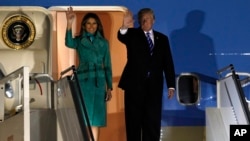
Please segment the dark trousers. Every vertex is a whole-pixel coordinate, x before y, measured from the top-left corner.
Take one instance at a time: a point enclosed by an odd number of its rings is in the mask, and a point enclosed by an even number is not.
[[[153,84],[151,84],[150,80],[147,80],[144,82],[139,86],[132,89],[129,89],[125,90],[125,117],[126,129],[127,141],[159,141],[160,137],[161,124],[162,94],[162,90],[158,90],[158,91],[153,88]]]

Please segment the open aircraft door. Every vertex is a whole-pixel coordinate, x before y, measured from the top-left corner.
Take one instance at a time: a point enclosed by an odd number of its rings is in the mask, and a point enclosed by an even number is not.
[[[91,135],[85,128],[78,137],[70,133],[77,129],[83,129],[82,125],[78,124],[74,129],[68,127],[73,125],[66,124],[66,121],[72,118],[79,119],[76,105],[73,94],[78,93],[75,89],[76,88],[75,79],[71,79],[72,73],[64,74],[66,76],[61,78],[61,73],[70,66],[77,65],[78,61],[75,51],[65,47],[64,43],[64,39],[66,27],[66,19],[65,12],[68,7],[62,6],[51,7],[47,9],[42,7],[34,6],[0,6],[0,22],[1,26],[0,35],[0,84],[1,88],[0,93],[0,140],[15,141],[54,141],[58,140],[62,141],[73,140],[88,140],[85,134]],[[112,61],[114,81],[114,86],[118,84],[119,78],[124,65],[126,61],[125,47],[113,47],[116,46],[124,46],[116,38],[116,33],[121,24],[123,15],[127,8],[116,6],[73,6],[77,14],[77,19],[81,19],[88,10],[99,14],[105,28],[105,36],[110,42],[110,46]],[[112,91],[116,93],[113,101],[109,103],[108,110],[109,113],[123,111],[123,96],[117,93],[123,93],[117,87]],[[74,34],[80,28],[79,21],[75,21]],[[25,72],[25,80],[22,74],[18,75],[13,78],[13,74],[19,73],[24,68]],[[70,114],[76,117],[64,117]],[[72,129],[69,133],[67,129]],[[65,97],[66,92],[68,96]]]

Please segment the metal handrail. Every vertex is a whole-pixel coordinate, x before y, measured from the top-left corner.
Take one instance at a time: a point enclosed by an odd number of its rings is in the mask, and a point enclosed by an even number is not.
[[[18,94],[22,99],[22,109],[24,118],[23,119],[24,127],[23,125],[24,137],[24,141],[30,141],[30,102],[29,83],[29,67],[24,66],[20,68],[5,76],[1,79],[0,80],[0,87],[1,89],[0,94],[0,98],[2,101],[0,103],[4,104],[4,86],[6,82],[12,81],[15,79],[23,80],[22,81],[23,83],[19,85],[20,92],[19,90]],[[4,114],[5,116],[4,110],[4,106],[0,106],[0,121],[4,122]]]

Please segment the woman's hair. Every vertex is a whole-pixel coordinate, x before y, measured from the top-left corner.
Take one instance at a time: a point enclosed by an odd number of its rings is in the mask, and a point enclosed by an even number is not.
[[[104,37],[103,27],[101,21],[97,15],[98,14],[92,13],[88,13],[83,17],[82,21],[81,26],[80,36],[81,35],[85,32],[86,32],[86,24],[89,18],[94,18],[97,23],[97,31],[95,33],[99,31],[100,34]]]
[[[144,8],[140,10],[137,15],[138,15],[138,22],[140,26],[142,22],[142,16],[143,18],[144,14],[152,14],[154,19],[155,19],[154,11],[152,9],[148,8]]]

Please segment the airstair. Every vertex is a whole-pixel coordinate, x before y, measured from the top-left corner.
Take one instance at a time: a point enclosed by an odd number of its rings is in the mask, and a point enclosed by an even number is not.
[[[230,125],[249,125],[250,121],[249,102],[247,99],[243,89],[249,85],[250,79],[250,73],[244,73],[236,72],[232,64],[218,71],[219,77],[217,81],[217,107],[209,108],[206,109],[206,141],[230,141]]]
[[[87,114],[77,78],[75,68],[73,65],[61,73],[61,78],[55,82],[48,74],[36,74],[30,73],[29,67],[23,67],[5,76],[4,75],[0,80],[0,141],[88,141],[93,138],[89,123]],[[50,90],[45,103],[40,105],[45,105],[47,106],[37,107],[31,106],[32,103],[36,103],[39,99],[30,98],[30,92],[34,87],[38,87],[40,89],[40,93],[44,95],[42,85],[44,82]],[[10,110],[6,110],[6,101],[13,99],[15,97],[14,108]],[[71,75],[64,75],[71,70]],[[60,132],[62,137],[57,136]]]

